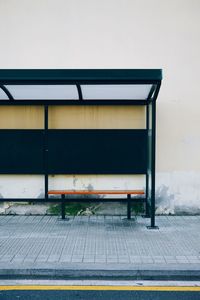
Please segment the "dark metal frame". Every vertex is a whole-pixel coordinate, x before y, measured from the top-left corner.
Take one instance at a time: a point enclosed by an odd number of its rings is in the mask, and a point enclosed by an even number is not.
[[[70,70],[8,70],[0,70],[0,88],[5,92],[9,99],[0,100],[0,105],[40,105],[44,106],[44,167],[45,171],[44,176],[45,195],[44,199],[26,199],[31,202],[49,202],[58,201],[62,203],[62,215],[64,210],[63,208],[66,201],[64,197],[48,199],[48,171],[47,167],[48,157],[48,146],[47,142],[48,124],[48,105],[124,105],[146,105],[146,128],[148,135],[148,164],[146,172],[146,196],[143,198],[136,198],[132,199],[130,195],[127,195],[127,215],[130,219],[131,205],[132,201],[136,202],[140,201],[145,202],[146,208],[146,217],[151,217],[151,222],[148,228],[153,229],[158,228],[155,225],[155,187],[156,133],[156,100],[160,89],[162,77],[162,70],[155,69],[147,70],[143,69],[127,70],[123,69],[103,70],[86,70],[82,69]],[[85,100],[84,101],[80,84],[153,84],[152,88],[148,96],[147,100],[113,100],[103,100],[99,99],[95,100]],[[68,84],[72,84],[76,85],[78,92],[79,100],[15,100],[9,91],[4,85],[10,85],[8,84],[23,85],[33,85],[40,84],[45,85]],[[0,202],[7,201],[24,201],[24,199],[16,198],[7,199],[1,198]],[[74,199],[81,202],[86,201],[94,202],[100,199],[81,199]],[[106,199],[106,201],[123,201],[123,199],[116,198]],[[152,110],[150,113],[150,107],[151,106]],[[150,125],[150,118],[152,122]]]

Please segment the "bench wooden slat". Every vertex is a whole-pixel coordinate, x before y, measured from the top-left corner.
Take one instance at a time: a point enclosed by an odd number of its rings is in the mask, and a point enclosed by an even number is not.
[[[145,194],[144,190],[91,190],[93,191],[85,190],[51,190],[47,193],[50,195],[78,195],[101,194],[105,194],[120,195],[124,194],[139,195],[143,195]]]

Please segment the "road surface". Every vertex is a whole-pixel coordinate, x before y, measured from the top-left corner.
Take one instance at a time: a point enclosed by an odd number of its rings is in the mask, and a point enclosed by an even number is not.
[[[46,285],[38,284],[16,284],[18,285],[10,284],[1,284],[0,289],[0,300],[34,300],[40,299],[47,300],[53,300],[57,299],[62,300],[122,300],[159,300],[195,300],[200,299],[200,286],[195,284],[191,285],[175,285],[171,286],[157,285],[142,285],[144,284],[136,285],[118,285],[114,284],[104,285],[60,285],[58,284],[54,285],[44,284]]]

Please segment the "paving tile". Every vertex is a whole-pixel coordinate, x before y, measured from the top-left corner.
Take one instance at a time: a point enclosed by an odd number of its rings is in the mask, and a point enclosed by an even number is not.
[[[75,262],[80,263],[83,261],[83,257],[72,257],[71,262]]]
[[[187,257],[187,260],[191,263],[200,263],[200,259],[199,258],[195,258]]]
[[[94,263],[95,261],[95,259],[91,259],[87,258],[89,259],[83,258],[83,263]]]
[[[1,258],[1,262],[11,262],[13,258],[13,255],[6,255]]]
[[[141,256],[130,256],[131,261],[135,262],[136,263],[142,263],[142,261]]]
[[[178,263],[188,263],[188,260],[186,256],[176,256],[176,259]]]
[[[36,256],[29,256],[25,257],[25,258],[23,262],[24,263],[32,263],[36,261]]]
[[[152,258],[148,256],[141,256],[141,259],[142,263],[147,264],[145,263],[149,264],[154,262]]]
[[[107,263],[116,263],[120,261],[121,260],[116,259],[118,258],[114,259],[110,258],[111,259],[107,258]]]
[[[152,256],[153,262],[157,264],[160,263],[165,263],[165,261],[164,257],[160,256]]]
[[[118,259],[118,263],[122,264],[120,263],[125,264],[127,264],[131,261],[127,259]]]
[[[164,258],[167,264],[173,264],[177,263],[176,257],[174,256],[164,256]]]
[[[50,262],[59,262],[59,260],[60,256],[58,255],[51,255],[49,256],[47,261]]]
[[[24,258],[24,255],[15,255],[12,260],[13,263],[18,263],[23,262]]]
[[[60,262],[71,262],[72,257],[70,256],[64,256],[60,258]]]
[[[95,263],[99,264],[100,263],[106,263],[106,259],[95,259]]]
[[[103,259],[107,257],[106,255],[96,255],[95,258],[99,259]]]
[[[156,217],[156,221],[161,230],[151,231],[147,230],[145,226],[149,224],[149,220],[138,217],[136,221],[129,222],[122,216],[109,216],[105,217],[101,216],[83,217],[85,216],[70,217],[68,222],[60,220],[55,216],[0,216],[0,262],[8,262],[11,264],[34,262],[60,263],[64,262],[71,263],[94,263],[98,264],[107,262],[113,264],[148,264],[200,264],[199,246],[200,244],[200,216],[193,217],[189,216],[185,217],[177,216],[173,217],[163,216]]]

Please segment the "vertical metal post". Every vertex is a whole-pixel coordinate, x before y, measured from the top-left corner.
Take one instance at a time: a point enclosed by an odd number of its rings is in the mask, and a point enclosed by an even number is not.
[[[145,216],[143,217],[149,218],[150,216],[150,206],[148,202],[149,200],[149,173],[148,175],[149,169],[149,104],[147,104],[146,109],[146,122],[147,138],[147,160],[146,177],[146,188],[145,193],[146,193],[145,210]]]
[[[48,201],[48,105],[45,105],[44,108],[44,165],[45,183],[45,200]]]
[[[149,121],[149,132],[151,129],[151,138],[149,150],[151,154],[149,158],[150,170],[150,177],[151,182],[150,186],[150,190],[148,190],[148,193],[150,193],[150,198],[151,202],[150,207],[150,212],[151,222],[150,226],[146,227],[149,229],[158,229],[158,228],[155,224],[155,182],[156,162],[156,100],[160,89],[161,83],[162,82],[158,82],[157,85],[155,92],[152,99],[150,99],[151,107],[152,110],[151,115],[152,120],[151,121],[151,125]],[[149,117],[150,119],[150,114]]]
[[[65,219],[65,196],[63,193],[61,196],[62,200],[61,205],[61,211],[62,219]]]
[[[157,225],[156,227],[155,224],[155,168],[156,150],[156,101],[152,101],[152,134],[151,138],[152,138],[151,144],[152,142],[151,155],[151,213],[151,224],[149,228],[150,229],[158,229]]]
[[[148,187],[149,183],[149,176],[150,175],[146,174],[146,193],[145,208],[145,214],[142,216],[145,218],[150,218],[150,206],[148,200],[149,202],[149,194],[148,196],[149,190],[149,185]]]
[[[130,220],[131,218],[131,195],[129,194],[127,194],[127,219]]]

